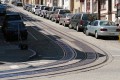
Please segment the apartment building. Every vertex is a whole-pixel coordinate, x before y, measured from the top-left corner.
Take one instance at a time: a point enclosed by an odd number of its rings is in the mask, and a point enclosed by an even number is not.
[[[74,0],[63,0],[64,2],[63,8],[66,9],[71,10],[71,12],[73,12],[74,6]]]
[[[77,13],[82,12],[82,4],[84,4],[84,0],[74,0],[74,6],[73,13]]]

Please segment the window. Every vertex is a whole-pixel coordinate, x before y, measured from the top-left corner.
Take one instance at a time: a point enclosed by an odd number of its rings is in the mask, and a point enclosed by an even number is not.
[[[81,14],[77,14],[79,15],[76,15],[75,19],[81,19]]]
[[[70,13],[70,11],[68,10],[60,10],[60,14]]]
[[[94,26],[98,26],[98,21],[95,21],[94,24]]]
[[[102,10],[106,9],[106,0],[101,0],[101,8]]]
[[[73,16],[72,19],[76,19],[75,18],[77,14]]]
[[[100,24],[102,26],[116,26],[114,22],[105,21],[101,21]]]

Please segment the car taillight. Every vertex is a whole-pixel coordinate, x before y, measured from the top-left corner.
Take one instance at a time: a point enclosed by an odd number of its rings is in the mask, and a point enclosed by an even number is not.
[[[60,15],[58,15],[58,18],[60,18]]]
[[[99,30],[101,31],[107,31],[107,29],[103,28],[101,29]]]
[[[81,19],[80,24],[83,25],[83,21]]]
[[[117,32],[120,32],[120,29],[116,29]]]

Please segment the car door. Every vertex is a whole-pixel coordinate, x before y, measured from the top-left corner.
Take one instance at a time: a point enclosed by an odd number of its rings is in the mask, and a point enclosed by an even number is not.
[[[91,33],[94,34],[95,34],[96,29],[97,31],[98,21],[95,21],[91,27]]]
[[[77,14],[73,14],[75,15],[71,18],[70,22],[71,26],[74,26],[74,20]]]
[[[52,16],[55,21],[56,19],[56,15],[58,14],[59,10],[56,10]]]
[[[95,21],[92,22],[91,21],[87,27],[88,32],[91,33],[92,33],[92,28],[94,24]]]
[[[77,14],[74,20],[74,27],[76,30],[77,25],[80,24],[81,14]]]

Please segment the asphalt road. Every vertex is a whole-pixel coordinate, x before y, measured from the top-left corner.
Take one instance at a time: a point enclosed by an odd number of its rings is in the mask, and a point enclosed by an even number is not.
[[[35,40],[36,43],[37,44],[39,44],[39,41],[37,42],[36,40],[44,41],[45,41],[49,42],[45,39],[46,40],[41,40],[40,35],[38,32],[38,31],[42,32],[47,35],[54,40],[56,40],[51,36],[55,36],[58,40],[62,40],[63,41],[73,48],[74,48],[75,52],[77,52],[77,56],[75,53],[71,53],[71,56],[65,56],[64,60],[65,59],[70,60],[69,58],[73,59],[75,60],[71,60],[70,63],[65,63],[57,65],[58,66],[54,65],[54,67],[50,67],[48,68],[44,67],[44,71],[42,68],[42,71],[39,71],[31,72],[36,75],[29,76],[29,75],[19,76],[12,78],[14,79],[35,80],[74,80],[118,80],[120,79],[119,74],[120,76],[120,66],[119,68],[120,61],[120,54],[119,56],[120,50],[120,43],[119,41],[112,38],[102,39],[96,39],[92,36],[86,36],[81,32],[76,32],[75,30],[71,30],[66,27],[64,27],[60,25],[45,19],[39,17],[34,15],[29,12],[25,11],[18,7],[17,9],[18,9],[23,13],[27,15],[28,17],[27,19],[32,17],[32,20],[30,21],[25,21],[26,24],[33,27],[28,27],[28,31],[29,29],[31,36],[30,34],[30,39],[32,35],[32,39],[29,40]],[[91,53],[87,54],[87,56],[86,60],[84,60],[82,64],[86,63],[90,63],[80,66],[81,62],[77,67],[75,65],[73,68],[67,67],[71,69],[66,69],[66,66],[64,66],[63,65],[73,64],[74,63],[82,60],[86,58],[82,57],[85,55],[82,53],[86,51],[84,50],[91,50],[88,52],[94,52],[101,53],[96,55],[97,54]],[[105,61],[105,63],[94,67],[93,65],[95,65],[107,59],[106,58],[107,55],[108,57],[107,61]],[[36,49],[36,45],[30,45],[34,50],[34,48]],[[46,73],[52,70],[54,72],[50,72],[51,76]],[[41,48],[44,46],[38,46],[37,51]],[[34,73],[38,73],[42,72],[43,70],[43,75],[37,74]],[[50,55],[51,57],[58,54],[59,53],[54,53],[56,54]],[[19,74],[11,74],[11,76],[17,75]],[[39,29],[40,27],[41,31],[40,30],[36,31],[36,29]],[[60,59],[61,56],[56,58],[56,59]],[[55,72],[55,70],[59,70],[58,72]],[[85,67],[88,67],[91,66],[93,67],[87,68]],[[50,54],[48,53],[44,54],[46,55]],[[24,74],[28,74],[27,71]],[[59,71],[62,74],[58,74]],[[49,50],[52,46],[48,48]],[[77,71],[72,71],[72,70],[76,70]],[[87,48],[84,46],[88,46]],[[30,42],[31,44],[31,41],[27,41]],[[58,67],[61,66],[62,66],[64,67]],[[51,29],[55,28],[54,29],[54,30]],[[86,68],[87,69],[82,69],[85,68]],[[33,23],[35,24],[30,24]],[[33,64],[35,65],[34,62]],[[67,72],[69,73],[64,73]],[[5,76],[7,75],[2,75]],[[2,78],[1,75],[0,77]],[[5,78],[8,79],[10,78]],[[34,26],[34,30],[33,28]],[[64,47],[66,47],[65,45]],[[21,74],[23,75],[23,73]],[[5,80],[4,78],[3,80]],[[50,26],[47,26],[48,25]],[[59,31],[56,31],[57,30]],[[64,35],[65,34],[67,35]],[[70,36],[72,37],[69,37]],[[82,43],[79,43],[80,42]],[[107,54],[104,54],[105,53]],[[78,57],[79,56],[81,57]],[[89,62],[90,61],[92,62]],[[64,70],[61,70],[62,69]]]

